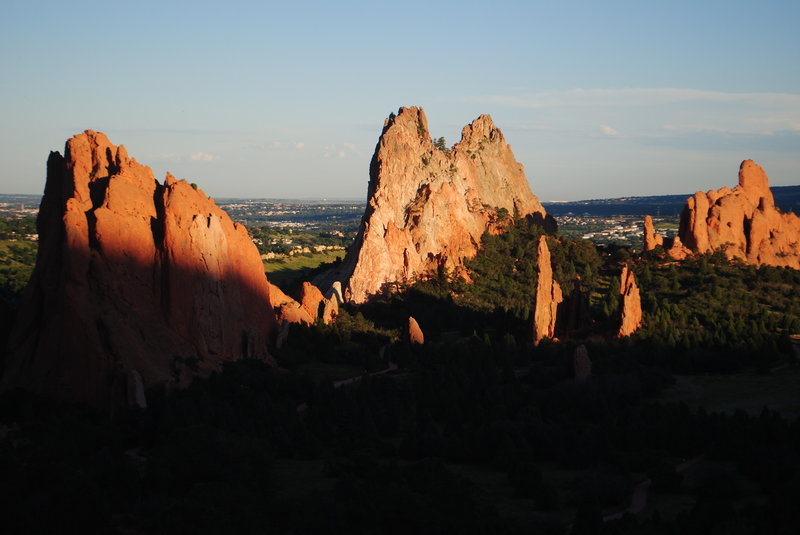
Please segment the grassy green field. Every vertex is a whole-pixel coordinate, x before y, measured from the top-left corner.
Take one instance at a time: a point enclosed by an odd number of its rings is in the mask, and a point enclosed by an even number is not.
[[[271,282],[280,286],[287,286],[306,278],[309,272],[318,267],[320,264],[332,262],[344,256],[344,250],[336,250],[334,251],[325,251],[303,255],[299,255],[277,259],[267,260],[263,262],[265,271],[270,281]]]
[[[25,240],[0,240],[0,292],[9,295],[17,295],[22,292],[33,270],[38,243]]]

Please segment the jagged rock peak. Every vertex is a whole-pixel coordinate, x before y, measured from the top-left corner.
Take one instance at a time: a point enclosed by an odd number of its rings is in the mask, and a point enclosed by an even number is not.
[[[554,280],[551,262],[551,257],[547,243],[546,236],[542,235],[539,240],[537,264],[538,276],[534,314],[534,344],[538,344],[544,338],[555,338],[558,305],[563,301],[563,294],[559,283]]]
[[[654,249],[658,246],[663,246],[664,242],[663,236],[657,233],[656,233],[651,215],[646,215],[644,219],[644,230],[643,234],[644,238],[644,250],[649,251]]]
[[[357,238],[340,266],[313,281],[326,292],[336,280],[342,283],[345,301],[361,303],[389,285],[408,282],[446,270],[458,275],[463,269],[463,261],[477,253],[484,231],[500,232],[508,223],[509,215],[533,216],[545,221],[547,213],[530,189],[523,167],[515,158],[504,137],[488,115],[481,116],[463,129],[461,141],[449,149],[437,148],[431,137],[427,119],[421,107],[402,108],[386,120],[371,163],[368,201]]]
[[[783,214],[775,207],[773,196],[769,188],[768,177],[761,167],[751,160],[744,160],[740,166],[737,186],[732,189],[725,187],[705,193],[697,192],[689,198],[681,215],[679,235],[682,242],[692,253],[703,253],[723,250],[729,258],[737,258],[750,264],[784,266],[800,269],[800,218],[793,213]]]
[[[49,156],[45,189],[37,222],[40,239],[36,265],[10,339],[0,389],[23,387],[48,396],[86,402],[102,407],[119,407],[131,398],[141,407],[144,388],[160,383],[184,387],[194,375],[218,370],[222,362],[243,357],[269,359],[266,346],[274,324],[268,284],[258,252],[243,226],[236,224],[201,191],[169,175],[162,186],[155,179],[151,170],[129,157],[124,147],[113,145],[104,134],[88,130],[67,140],[64,156],[55,151]]]
[[[622,270],[620,278],[620,293],[621,297],[620,310],[620,327],[617,334],[620,337],[629,336],[641,327],[642,321],[642,313],[640,292],[633,272],[626,264]]]

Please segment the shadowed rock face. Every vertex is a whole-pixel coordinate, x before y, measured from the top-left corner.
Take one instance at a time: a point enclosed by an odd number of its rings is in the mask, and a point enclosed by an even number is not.
[[[346,301],[361,303],[390,283],[410,281],[437,273],[441,268],[457,274],[463,269],[463,260],[476,255],[484,231],[501,232],[503,224],[497,210],[504,209],[510,214],[535,215],[544,222],[547,213],[529,188],[522,165],[516,161],[500,130],[495,127],[490,117],[484,114],[462,130],[461,140],[451,150],[439,150],[432,142],[426,118],[422,108],[401,108],[386,120],[371,163],[368,202],[356,240],[339,267],[317,278],[315,282],[325,293],[334,281],[341,281]]]
[[[800,218],[793,213],[783,214],[775,207],[773,196],[769,188],[768,177],[761,167],[751,160],[744,160],[739,169],[739,185],[732,189],[725,187],[715,191],[699,192],[689,198],[681,216],[679,235],[684,246],[696,253],[704,253],[722,249],[729,258],[738,258],[750,264],[784,266],[800,269]]]
[[[259,256],[245,228],[235,223],[202,192],[168,174],[163,186],[154,179],[151,169],[128,157],[125,147],[112,145],[104,134],[88,131],[67,141],[64,156],[54,151],[48,161],[46,186],[37,223],[40,240],[37,263],[11,336],[2,378],[2,389],[23,387],[45,395],[86,402],[102,407],[116,407],[141,394],[128,392],[129,384],[148,386],[161,382],[184,387],[194,375],[218,369],[222,362],[243,357],[268,359],[267,342],[275,322],[270,301],[270,291]]]

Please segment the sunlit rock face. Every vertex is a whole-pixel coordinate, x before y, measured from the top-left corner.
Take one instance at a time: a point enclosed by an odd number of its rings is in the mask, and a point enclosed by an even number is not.
[[[406,328],[406,339],[412,344],[424,344],[424,334],[418,323],[414,317],[409,316]]]
[[[769,188],[768,177],[761,167],[751,160],[744,160],[739,169],[739,184],[732,189],[725,187],[705,193],[699,191],[689,198],[681,216],[679,235],[684,246],[694,253],[703,253],[721,250],[730,258],[737,258],[749,264],[783,266],[800,269],[800,218],[793,213],[783,214],[775,207],[773,196]]]
[[[142,388],[161,383],[184,387],[193,377],[219,369],[223,362],[244,357],[268,359],[267,344],[275,323],[268,284],[257,249],[243,227],[235,223],[199,189],[168,174],[163,185],[156,181],[150,168],[129,157],[124,147],[113,145],[103,133],[87,131],[67,141],[64,156],[54,151],[48,159],[46,187],[37,223],[40,240],[36,266],[11,337],[2,378],[2,389],[20,387],[53,397],[86,402],[103,407],[116,407],[141,397]]]
[[[555,338],[558,309],[559,304],[564,300],[562,290],[558,282],[554,280],[549,249],[547,245],[546,236],[542,235],[539,239],[537,265],[538,276],[534,314],[533,337],[535,345],[545,338]]]
[[[340,266],[314,280],[325,293],[336,280],[341,282],[345,301],[362,303],[388,285],[412,281],[446,271],[459,276],[463,271],[463,261],[477,253],[484,231],[501,232],[508,221],[506,215],[531,215],[545,222],[545,210],[530,189],[521,164],[517,162],[503,135],[488,115],[483,115],[462,129],[461,140],[450,149],[437,148],[431,138],[426,117],[421,107],[402,108],[386,120],[371,163],[367,205],[357,237]]]
[[[646,215],[644,221],[644,251],[650,251],[654,249],[658,246],[664,246],[664,238],[660,234],[656,233],[651,215]]]
[[[621,297],[620,310],[620,327],[617,334],[620,337],[629,336],[641,327],[642,321],[642,313],[640,292],[633,273],[626,264],[623,268],[620,279],[620,293]]]

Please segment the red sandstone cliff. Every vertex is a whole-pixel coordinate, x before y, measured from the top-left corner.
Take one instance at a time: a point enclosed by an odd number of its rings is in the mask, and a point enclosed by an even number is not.
[[[357,238],[339,267],[317,278],[314,282],[325,292],[336,281],[342,281],[345,301],[361,303],[388,283],[412,281],[443,269],[458,272],[463,266],[463,259],[476,255],[482,235],[486,230],[499,231],[498,208],[522,215],[534,214],[544,220],[545,210],[530,190],[522,165],[517,162],[503,135],[488,115],[482,115],[463,129],[460,142],[449,150],[441,150],[435,147],[430,136],[426,116],[421,108],[402,108],[386,120],[371,163],[368,202]]]
[[[750,264],[784,266],[800,269],[800,218],[793,213],[783,214],[775,207],[767,176],[763,169],[751,160],[744,160],[739,169],[739,185],[732,189],[725,187],[705,193],[699,192],[689,198],[681,216],[679,235],[682,242],[691,252],[704,253],[722,249],[729,258],[738,258]]]
[[[270,291],[259,255],[245,228],[235,223],[202,192],[168,174],[162,186],[154,178],[151,170],[128,156],[124,147],[112,145],[104,134],[86,130],[67,141],[64,156],[53,151],[47,164],[47,181],[37,223],[40,240],[36,266],[10,340],[2,378],[2,389],[23,387],[45,395],[86,402],[103,407],[120,406],[127,399],[139,399],[145,386],[164,382],[182,387],[194,375],[217,370],[222,362],[243,357],[268,359],[267,341],[275,322],[270,301]]]

